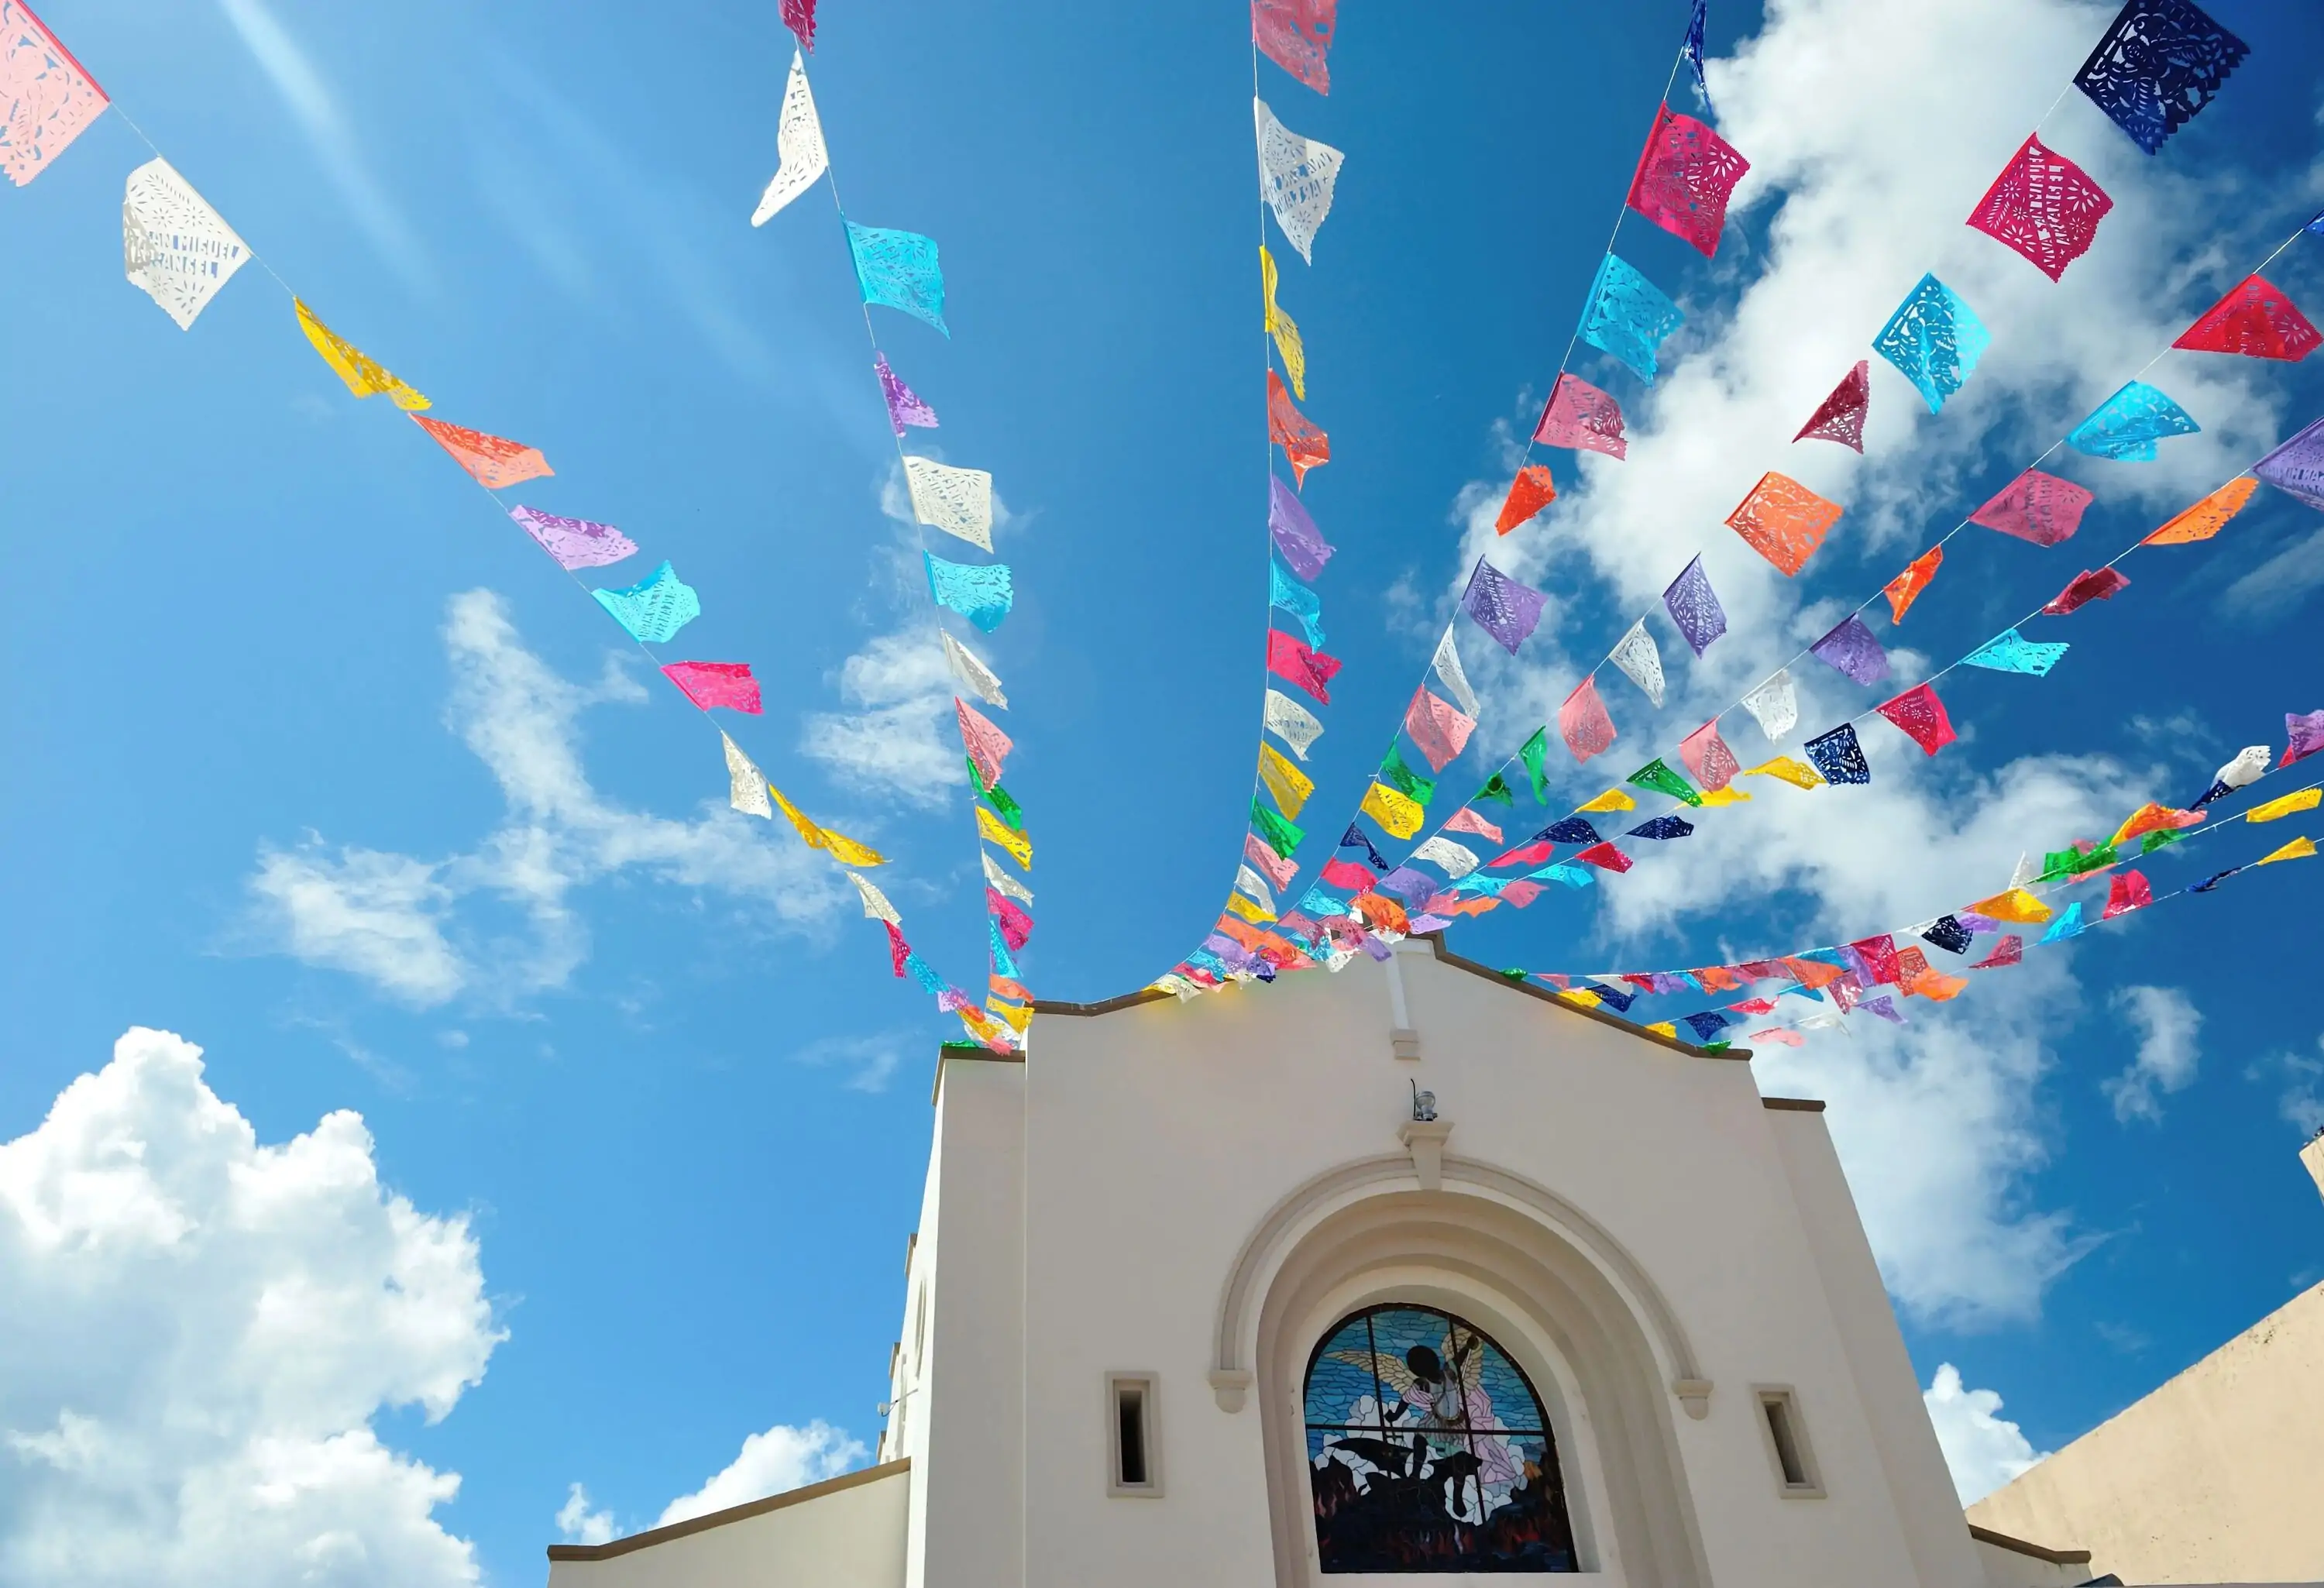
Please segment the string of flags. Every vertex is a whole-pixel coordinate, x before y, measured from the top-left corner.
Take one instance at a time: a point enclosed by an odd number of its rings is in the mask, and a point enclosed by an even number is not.
[[[437,417],[429,399],[327,324],[302,298],[291,297],[299,330],[355,398],[385,397],[487,493],[527,536],[583,587],[697,711],[761,715],[761,686],[747,661],[665,660],[656,653],[703,614],[702,598],[667,559],[636,583],[588,586],[581,574],[633,559],[641,547],[618,527],[502,499],[501,493],[556,474],[541,448]],[[888,934],[897,974],[915,978],[983,1045],[1014,1049],[1032,1011],[1010,956],[1030,932],[1029,890],[983,855],[995,970],[984,1004],[945,982],[904,940],[899,915],[867,871],[888,863],[877,850],[809,817],[771,783],[734,738],[715,722],[733,809],[770,820],[779,809],[804,844],[832,857]],[[124,275],[186,331],[256,253],[159,149],[126,178],[122,213]],[[110,106],[110,97],[23,0],[0,0],[0,167],[18,187],[32,181]],[[934,242],[910,233],[860,226],[842,217],[863,301],[894,308],[944,331],[944,283]],[[830,161],[800,55],[796,51],[777,127],[779,166],[752,220],[760,226],[829,173]],[[902,459],[918,519],[990,553],[991,476],[919,457]],[[995,844],[1022,865],[1030,865],[1020,811],[996,781],[1010,742],[991,721],[961,702],[962,732],[982,800],[1004,815]],[[1013,595],[1006,564],[949,562],[927,557],[934,598],[988,632],[1008,612]],[[898,378],[874,344],[875,373],[899,442],[907,425],[934,428],[936,415]],[[958,639],[940,636],[954,675],[989,704],[1006,706],[998,678]],[[781,18],[804,50],[813,49],[816,0],[781,0]]]

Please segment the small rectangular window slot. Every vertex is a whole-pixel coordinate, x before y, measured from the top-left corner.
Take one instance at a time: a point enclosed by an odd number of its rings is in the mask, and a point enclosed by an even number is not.
[[[1148,1373],[1112,1372],[1106,1376],[1108,1430],[1108,1493],[1122,1497],[1158,1497],[1161,1492],[1160,1450],[1155,1375]]]
[[[1759,1405],[1767,1450],[1779,1479],[1779,1491],[1787,1498],[1821,1498],[1824,1492],[1794,1390],[1781,1386],[1754,1386],[1754,1395]]]

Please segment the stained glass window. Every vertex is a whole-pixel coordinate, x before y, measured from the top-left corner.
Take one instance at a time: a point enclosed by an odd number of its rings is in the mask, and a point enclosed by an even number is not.
[[[1471,1325],[1440,1310],[1408,1304],[1367,1308],[1335,1325],[1314,1350],[1305,1384],[1305,1427],[1318,1546],[1323,1573],[1538,1573],[1578,1570],[1553,1435],[1530,1380],[1500,1348]]]

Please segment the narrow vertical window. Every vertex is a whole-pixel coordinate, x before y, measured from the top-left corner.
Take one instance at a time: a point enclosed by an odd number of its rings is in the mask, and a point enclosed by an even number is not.
[[[1754,1392],[1760,1404],[1769,1454],[1779,1476],[1780,1492],[1790,1498],[1818,1498],[1823,1493],[1794,1391],[1784,1387],[1757,1386]]]
[[[1155,1380],[1152,1374],[1119,1372],[1107,1374],[1109,1471],[1108,1492],[1114,1496],[1153,1497],[1161,1493]]]

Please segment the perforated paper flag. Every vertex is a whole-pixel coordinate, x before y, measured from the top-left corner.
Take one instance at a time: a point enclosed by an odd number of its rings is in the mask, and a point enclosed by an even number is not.
[[[699,709],[727,708],[752,715],[761,714],[761,689],[747,663],[684,661],[664,665],[660,669]]]
[[[2284,293],[2255,273],[2245,279],[2206,312],[2172,343],[2173,347],[2291,362],[2302,360],[2324,337]]]
[[[1619,459],[1627,457],[1627,441],[1620,406],[1610,394],[1573,374],[1560,373],[1533,436],[1536,442],[1545,445],[1596,451]]]
[[[1940,544],[1915,559],[1885,586],[1883,592],[1891,607],[1893,623],[1900,624],[1912,605],[1932,581],[1942,563],[1943,549]]]
[[[1615,788],[1608,789],[1590,801],[1575,808],[1578,811],[1598,813],[1626,812],[1636,808],[1636,799],[1624,789]]]
[[[1523,641],[1534,632],[1545,605],[1545,598],[1538,592],[1510,579],[1480,558],[1462,599],[1462,609],[1512,655],[1517,654]]]
[[[779,169],[766,187],[752,217],[752,226],[760,226],[812,186],[828,169],[827,151],[800,54],[795,51],[779,116],[777,136]]]
[[[1694,731],[1680,742],[1679,755],[1702,788],[1713,793],[1724,790],[1740,769],[1739,763],[1719,733],[1716,718]]]
[[[1006,758],[1013,749],[1013,741],[999,726],[955,697],[956,719],[964,748],[986,786],[997,785],[1003,773]]]
[[[894,434],[899,439],[905,435],[907,427],[939,429],[938,416],[892,369],[882,353],[875,353],[875,370]]]
[[[2197,826],[2206,819],[2205,813],[2198,809],[2180,810],[2151,801],[2144,804],[2123,822],[2108,843],[2108,847],[2114,847],[2156,831],[2180,831]]]
[[[1316,92],[1329,95],[1328,54],[1333,36],[1337,0],[1251,0],[1252,41],[1271,60]]]
[[[1289,760],[1262,741],[1259,752],[1259,777],[1286,817],[1296,817],[1314,789],[1314,783]]]
[[[1863,427],[1869,410],[1868,361],[1859,360],[1847,376],[1835,387],[1795,436],[1794,442],[1809,439],[1829,439],[1863,453]]]
[[[1582,340],[1621,361],[1646,383],[1653,384],[1656,376],[1659,345],[1684,321],[1677,305],[1627,262],[1609,253],[1602,260],[1592,287],[1580,333]]]
[[[2215,775],[2215,788],[2222,794],[2244,787],[2265,774],[2273,754],[2271,745],[2261,744],[2246,747],[2231,761],[2220,768]]]
[[[726,766],[730,776],[730,807],[740,812],[770,819],[774,812],[769,796],[769,785],[762,771],[722,729],[721,735]]]
[[[1271,918],[1276,914],[1277,906],[1274,896],[1265,881],[1254,872],[1250,866],[1245,864],[1239,867],[1234,887],[1236,891],[1261,905],[1267,916]]]
[[[2059,544],[2075,534],[2084,512],[2094,499],[2092,492],[2072,482],[2030,468],[1971,514],[1969,522],[2043,547]]]
[[[1305,760],[1309,747],[1325,731],[1320,721],[1296,701],[1277,690],[1269,688],[1266,692],[1264,706],[1264,727],[1285,741],[1300,759]]]
[[[1798,713],[1795,688],[1788,669],[1784,668],[1745,695],[1740,704],[1752,715],[1768,741],[1779,743],[1796,726]]]
[[[1773,471],[1766,473],[1725,522],[1772,565],[1789,577],[1796,576],[1844,511],[1840,504],[1827,500],[1790,477]]]
[[[1577,762],[1584,762],[1609,748],[1617,736],[1615,727],[1595,688],[1594,677],[1586,677],[1560,706],[1557,724],[1565,744]]]
[[[2006,967],[2022,964],[2024,942],[2022,936],[2008,934],[1999,937],[1995,947],[1984,959],[1975,962],[1970,968],[1979,970]]]
[[[0,0],[0,167],[18,187],[27,184],[105,110],[110,101],[102,89],[23,0]]]
[[[1684,777],[1670,767],[1659,757],[1631,773],[1626,780],[1633,785],[1674,797],[1692,807],[1702,805],[1702,797]]]
[[[702,613],[697,593],[676,577],[672,564],[666,559],[649,577],[633,586],[618,590],[593,589],[592,596],[634,639],[651,645],[665,642]]]
[[[916,518],[923,524],[936,527],[988,552],[991,551],[991,475],[987,471],[945,466],[923,457],[906,456],[903,461]]]
[[[2140,542],[2144,545],[2174,545],[2199,542],[2212,538],[2247,504],[2260,482],[2254,476],[2239,476],[2172,517]]]
[[[1471,833],[1487,838],[1496,845],[1503,843],[1503,829],[1472,809],[1463,807],[1443,824],[1444,831]]]
[[[1955,741],[1956,735],[1944,706],[1930,685],[1923,684],[1879,706],[1877,710],[1932,757],[1941,747]]]
[[[2227,77],[2248,52],[2246,46],[2189,0],[2128,0],[2074,78],[2075,85],[2146,152],[2153,155],[2171,135],[2217,96]]]
[[[169,162],[158,157],[133,171],[127,179],[123,214],[124,270],[129,282],[147,293],[182,328],[189,328],[208,303],[250,257],[248,246]]]
[[[2253,471],[2258,477],[2315,509],[2324,512],[2324,418],[2309,424],[2255,464]]]
[[[2043,145],[2037,136],[2030,135],[1969,216],[1967,224],[2017,252],[2054,281],[2060,280],[2067,266],[2089,248],[2100,221],[2112,207],[2112,200],[2077,164]]]
[[[1440,771],[1461,754],[1476,725],[1475,720],[1449,703],[1434,696],[1424,686],[1416,691],[1406,713],[1404,727],[1434,771]]]
[[[1662,841],[1682,838],[1692,835],[1695,829],[1693,825],[1676,816],[1664,816],[1653,818],[1629,830],[1626,836]]]
[[[1342,665],[1340,659],[1313,650],[1296,637],[1278,630],[1269,630],[1267,643],[1267,669],[1300,688],[1323,704],[1330,704],[1328,684]]]
[[[1007,564],[970,565],[949,562],[924,552],[924,561],[933,600],[964,616],[983,632],[991,633],[1007,616],[1013,604],[1013,582]]]
[[[1673,112],[1662,105],[1641,154],[1628,197],[1628,207],[1664,229],[1689,243],[1706,257],[1715,256],[1731,190],[1750,168],[1748,161],[1708,125],[1692,117]]]
[[[1535,464],[1523,466],[1515,478],[1495,522],[1497,532],[1505,535],[1526,522],[1555,500],[1556,493],[1551,472],[1545,465]]]
[[[1480,714],[1478,699],[1467,679],[1457,648],[1452,627],[1447,627],[1432,659],[1431,668],[1437,678],[1467,716],[1473,718]]]
[[[900,918],[881,890],[868,878],[854,871],[845,870],[843,873],[857,888],[865,919],[878,919],[887,924],[900,925]]]
[[[1264,102],[1253,99],[1262,198],[1272,210],[1284,235],[1304,259],[1312,263],[1312,243],[1331,208],[1336,179],[1345,157],[1342,151],[1290,132],[1277,120]]]
[[[1696,655],[1701,657],[1713,642],[1727,632],[1727,623],[1722,607],[1697,555],[1665,590],[1663,598],[1667,612]]]
[[[1810,647],[1812,655],[1860,685],[1869,686],[1889,677],[1890,666],[1884,649],[1859,616],[1852,614]]]
[[[807,817],[788,801],[780,790],[770,787],[769,791],[774,802],[807,846],[830,854],[844,866],[876,866],[885,863],[885,858],[876,851],[833,830],[826,829]]]
[[[1964,658],[1962,665],[2039,677],[2044,676],[2069,650],[2067,642],[2037,642],[2025,640],[2014,627]]]
[[[1831,784],[1867,784],[1871,780],[1869,770],[1852,725],[1843,725],[1806,743],[1804,750],[1825,781]]]
[[[1268,526],[1275,546],[1299,577],[1311,580],[1318,577],[1335,550],[1323,536],[1294,491],[1270,473]]]
[[[812,53],[816,23],[816,0],[780,0],[779,15],[784,26],[793,32],[801,46]]]
[[[2260,866],[2299,858],[2312,857],[2318,853],[2317,845],[2309,837],[2301,836],[2292,840],[2269,854],[2255,863]]]
[[[989,853],[980,852],[982,867],[988,885],[1029,906],[1035,900],[1032,891],[1002,869],[993,861]]]
[[[892,308],[924,321],[949,337],[944,316],[945,293],[937,245],[931,238],[907,231],[865,226],[847,221],[846,229],[863,303]]]
[[[562,567],[569,570],[604,566],[625,559],[638,550],[636,544],[613,526],[547,513],[521,504],[511,511],[510,517]]]
[[[984,663],[948,633],[940,631],[940,637],[948,669],[959,683],[988,704],[1006,708],[1009,704],[1001,682]]]
[[[1325,642],[1320,599],[1314,591],[1291,576],[1279,563],[1270,559],[1270,606],[1289,614],[1297,622],[1307,642],[1313,647],[1322,647]]]
[[[1262,244],[1259,249],[1265,315],[1263,327],[1274,339],[1292,390],[1298,398],[1305,400],[1305,360],[1302,338],[1296,322],[1281,309],[1277,301],[1278,271],[1270,253]]]
[[[1527,772],[1532,792],[1536,803],[1547,803],[1547,728],[1545,725],[1535,732],[1520,747],[1518,755]]]
[[[1642,621],[1636,623],[1616,645],[1609,658],[1644,692],[1655,707],[1663,706],[1665,679],[1658,648]]]
[[[2047,615],[2069,614],[2093,600],[2109,599],[2130,583],[2126,577],[2110,567],[2094,570],[2085,570],[2041,610]]]
[[[1270,367],[1268,372],[1268,406],[1270,439],[1283,448],[1297,485],[1304,487],[1305,473],[1331,460],[1329,436],[1298,411],[1280,376]]]
[[[1395,838],[1408,839],[1417,833],[1425,819],[1425,808],[1408,797],[1384,784],[1376,781],[1370,786],[1360,808],[1362,814],[1370,817]]]
[[[2014,887],[2004,893],[1978,901],[1969,907],[1971,912],[1997,922],[2017,924],[2039,924],[2049,920],[2054,912],[2038,898],[2022,888]]]
[[[1429,838],[1413,852],[1412,858],[1428,862],[1442,867],[1454,881],[1465,877],[1476,870],[1480,858],[1468,848],[1441,835]]]
[[[2066,940],[2080,935],[2087,929],[2081,902],[2077,901],[2068,905],[2065,910],[2052,920],[2039,940],[2037,946],[2043,946]]]
[[[1990,343],[1990,335],[1967,304],[1932,274],[1924,274],[1874,340],[1873,348],[1909,379],[1934,413],[1941,411],[1945,400],[1960,389]]]
[[[982,806],[979,804],[974,808],[980,839],[998,845],[1013,859],[1019,867],[1028,870],[1032,867],[1033,845],[1028,833],[1012,829]]]
[[[2288,742],[2279,765],[2290,765],[2324,749],[2324,710],[2303,714],[2286,714],[2284,718]]]
[[[555,474],[539,449],[511,440],[414,413],[410,417],[465,470],[488,490],[503,489],[528,480]]]
[[[1628,856],[1609,843],[1601,843],[1578,852],[1573,857],[1574,862],[1618,873],[1627,872],[1633,863]]]
[[[427,398],[396,377],[322,323],[303,301],[294,298],[294,310],[304,336],[357,399],[385,394],[400,408],[407,411],[426,410],[431,405]]]
[[[2133,380],[2110,397],[2067,436],[2067,444],[2089,456],[2119,461],[2152,461],[2158,456],[2157,442],[2162,439],[2200,432],[2200,427],[2172,398],[2147,383]]]
[[[1743,775],[1757,775],[1770,776],[1802,789],[1812,789],[1824,785],[1824,780],[1813,768],[1786,756],[1778,756],[1758,765],[1744,770]]]

